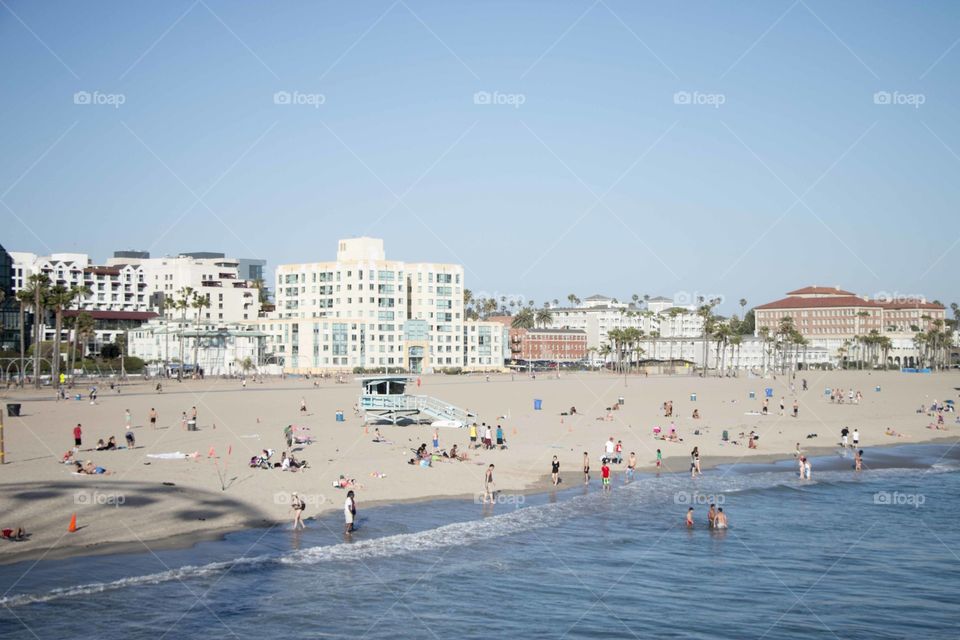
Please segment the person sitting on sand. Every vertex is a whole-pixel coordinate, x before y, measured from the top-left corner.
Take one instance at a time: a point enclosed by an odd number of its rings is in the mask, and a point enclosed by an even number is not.
[[[89,475],[110,475],[111,473],[102,467],[96,466],[89,460],[83,465],[78,461],[76,464],[78,473]]]
[[[115,436],[110,436],[107,442],[104,450],[117,450],[117,445]]]
[[[107,446],[103,439],[99,439],[97,442],[95,449],[97,451],[101,451],[106,450]]]
[[[21,527],[16,527],[15,529],[5,528],[0,531],[0,535],[4,539],[14,541],[20,541],[24,539],[26,535],[25,530]]]
[[[375,428],[375,432],[373,440],[373,442],[383,442],[384,440],[378,428]]]
[[[699,409],[694,409],[692,415],[692,419],[700,419]]]
[[[756,440],[756,435],[755,431],[751,431],[749,435],[748,442],[748,448],[753,449],[757,449]]]
[[[577,410],[575,406],[571,406],[569,411],[569,415],[575,415],[577,414]]]

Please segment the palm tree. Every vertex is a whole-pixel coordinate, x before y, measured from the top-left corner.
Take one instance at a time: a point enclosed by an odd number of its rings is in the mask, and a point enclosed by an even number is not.
[[[182,380],[184,359],[184,327],[186,320],[186,312],[191,306],[191,302],[194,292],[193,287],[185,287],[180,290],[179,295],[173,302],[172,307],[181,312],[180,333],[180,352],[178,372],[178,380]]]
[[[605,366],[609,357],[613,350],[609,343],[604,343],[599,349],[595,349],[600,356],[602,356],[604,364]]]
[[[77,342],[81,345],[80,351],[81,363],[84,357],[86,349],[85,347],[91,337],[95,336],[95,322],[92,316],[86,312],[81,312],[74,318],[74,330]]]
[[[200,318],[202,310],[211,306],[209,294],[205,295],[195,294],[191,303],[191,305],[196,311],[195,333],[193,361],[194,369],[193,373],[195,378],[199,376],[198,356],[200,339]]]
[[[708,348],[708,344],[709,336],[713,333],[716,321],[712,311],[719,300],[715,299],[705,302],[702,296],[698,298],[700,305],[697,310],[697,314],[702,318],[703,362],[703,373],[705,377],[708,367],[708,359],[709,355]]]
[[[574,307],[579,305],[581,301],[580,300],[575,294],[572,293],[567,296],[567,300],[570,302],[571,306],[575,306]]]
[[[34,317],[34,380],[35,388],[40,388],[41,334],[42,317],[44,309],[43,305],[51,281],[45,274],[37,273],[28,277],[28,285],[25,289],[32,299],[30,304]]]
[[[535,327],[536,319],[535,313],[529,308],[522,308],[514,315],[511,324],[512,328],[531,329]]]
[[[25,324],[26,308],[30,307],[33,296],[32,292],[27,289],[23,289],[15,294],[19,307],[19,334],[20,350],[19,373],[20,383],[24,383],[25,349]]]
[[[61,354],[60,350],[63,314],[64,309],[72,303],[73,295],[70,289],[58,284],[49,289],[46,298],[46,306],[54,311],[55,317],[55,330],[53,342],[53,349],[51,367],[51,375],[52,385],[58,389],[60,385],[59,377],[61,361]]]
[[[79,312],[82,307],[84,299],[92,295],[91,289],[85,285],[75,285],[70,290],[72,298],[76,304],[78,315],[73,318],[73,332],[70,349],[69,371],[72,379],[75,366],[78,337],[76,329],[79,316]],[[80,355],[82,360],[83,354]]]
[[[535,324],[541,326],[545,328],[548,326],[553,324],[553,314],[548,308],[544,307],[535,313]]]

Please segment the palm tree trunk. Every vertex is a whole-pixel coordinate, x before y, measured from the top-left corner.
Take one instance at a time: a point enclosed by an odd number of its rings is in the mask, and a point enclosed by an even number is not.
[[[21,386],[24,381],[25,347],[25,315],[24,304],[21,302],[19,310],[19,330],[20,352],[19,375]]]
[[[40,288],[38,285],[35,289],[34,312],[35,319],[34,328],[35,347],[34,360],[34,385],[36,389],[40,389],[40,368],[41,356],[40,352],[41,340],[41,315]]]
[[[59,381],[60,365],[60,352],[62,321],[62,308],[59,307],[55,309],[55,327],[54,346],[52,364],[52,383],[55,389],[59,389],[60,385]]]

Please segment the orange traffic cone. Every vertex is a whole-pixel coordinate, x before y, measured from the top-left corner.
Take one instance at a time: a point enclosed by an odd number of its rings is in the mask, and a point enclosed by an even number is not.
[[[68,532],[77,532],[77,518],[76,513],[73,513],[68,528]]]

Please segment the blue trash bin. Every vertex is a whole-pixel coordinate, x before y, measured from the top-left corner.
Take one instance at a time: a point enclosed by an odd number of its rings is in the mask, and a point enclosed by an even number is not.
[[[534,411],[538,411],[542,410],[542,400],[540,399],[534,399]]]
[[[750,391],[748,394],[748,398],[752,400],[756,398],[756,396],[755,391]]]
[[[690,396],[690,401],[695,402],[697,399],[697,394],[695,393],[691,393]]]
[[[765,388],[765,395],[768,399],[773,397],[773,388]]]
[[[345,421],[344,417],[344,413],[342,411],[338,411],[335,415],[335,418],[337,422],[343,422]]]

